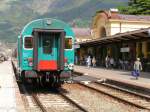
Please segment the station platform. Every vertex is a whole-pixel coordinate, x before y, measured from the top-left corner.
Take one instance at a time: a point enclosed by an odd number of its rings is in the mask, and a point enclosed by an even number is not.
[[[1,63],[0,64],[0,112],[16,112],[20,110],[19,108],[21,108],[20,105],[22,105],[18,103],[20,103],[19,100],[19,91],[18,86],[14,78],[15,77],[14,74],[11,63],[11,61],[6,61]]]
[[[134,86],[142,87],[145,88],[150,89],[150,73],[142,72],[141,73],[140,78],[139,76],[138,80],[134,79],[136,78],[131,75],[131,71],[127,71],[115,69],[111,69],[99,68],[93,68],[91,67],[89,68],[85,66],[79,66],[75,65],[74,67],[74,71],[81,74],[94,77],[96,78],[107,79],[114,80],[116,81],[125,83],[130,84]]]

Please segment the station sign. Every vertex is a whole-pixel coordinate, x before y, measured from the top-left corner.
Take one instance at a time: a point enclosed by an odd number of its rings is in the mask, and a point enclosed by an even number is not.
[[[121,48],[120,51],[121,52],[129,52],[130,51],[129,47],[123,47],[125,48]]]

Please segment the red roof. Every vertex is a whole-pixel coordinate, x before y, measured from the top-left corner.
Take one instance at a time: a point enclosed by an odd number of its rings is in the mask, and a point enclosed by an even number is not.
[[[150,16],[140,15],[128,15],[115,13],[111,13],[110,18],[113,19],[127,20],[130,21],[150,21]]]
[[[150,21],[150,16],[142,15],[129,15],[123,14],[119,14],[119,12],[107,11],[101,11],[98,13],[104,13],[108,18],[109,19],[115,19],[119,20],[117,19],[122,20],[135,21]]]

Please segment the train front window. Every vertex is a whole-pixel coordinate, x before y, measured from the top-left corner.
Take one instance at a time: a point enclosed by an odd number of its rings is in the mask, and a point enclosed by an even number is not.
[[[43,53],[46,54],[50,54],[52,51],[53,38],[49,38],[51,37],[44,35],[46,36],[42,38],[43,42],[42,40],[43,48]]]
[[[72,49],[72,38],[65,38],[65,49]]]
[[[33,43],[32,39],[34,38],[30,37],[25,37],[25,48],[28,49],[33,48]]]

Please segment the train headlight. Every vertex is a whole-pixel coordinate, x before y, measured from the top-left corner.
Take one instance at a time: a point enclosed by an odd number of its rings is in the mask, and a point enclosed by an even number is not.
[[[73,70],[74,64],[72,64],[72,63],[68,65],[68,68],[71,70]]]

